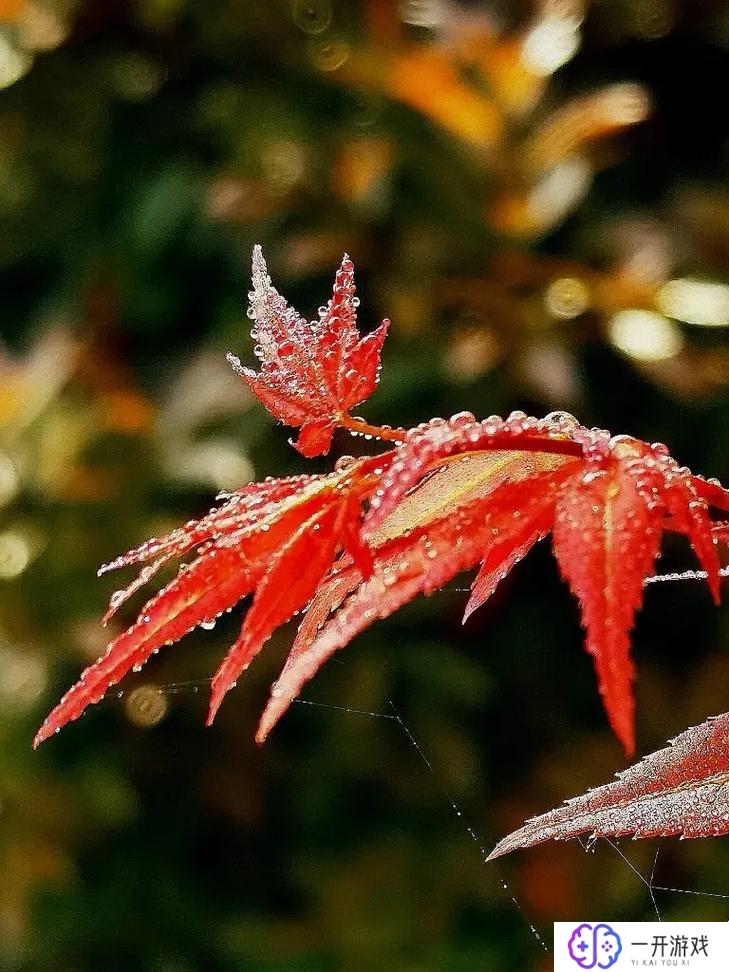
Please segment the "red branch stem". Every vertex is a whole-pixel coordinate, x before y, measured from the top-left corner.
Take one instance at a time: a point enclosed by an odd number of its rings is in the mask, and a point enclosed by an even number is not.
[[[517,438],[510,434],[495,434],[486,444],[479,444],[477,451],[502,450],[553,453],[568,456],[579,457],[583,456],[583,446],[568,439],[558,439],[527,435]],[[399,427],[379,426],[371,424],[357,417],[343,415],[339,421],[340,427],[384,441],[401,443],[406,439],[409,430]]]

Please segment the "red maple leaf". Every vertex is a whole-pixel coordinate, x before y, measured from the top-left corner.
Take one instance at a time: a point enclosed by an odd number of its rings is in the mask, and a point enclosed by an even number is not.
[[[323,454],[329,450],[334,429],[345,421],[350,410],[367,399],[375,389],[379,378],[381,352],[390,322],[386,320],[371,334],[360,338],[356,319],[359,300],[355,295],[354,266],[346,253],[336,275],[332,298],[319,311],[318,319],[310,322],[301,317],[272,286],[260,245],[253,250],[249,317],[255,322],[251,334],[257,341],[255,352],[262,364],[259,374],[243,366],[235,356],[229,355],[229,361],[268,410],[284,424],[301,428],[295,447],[308,458]]]
[[[439,419],[418,428],[398,451],[373,499],[363,525],[365,532],[386,518],[419,479],[421,465],[431,466],[447,457],[487,448],[517,448],[579,456],[582,461],[559,492],[553,516],[548,505],[542,514],[554,522],[554,553],[568,583],[579,600],[587,636],[586,647],[594,659],[600,692],[611,724],[627,753],[634,752],[634,721],[629,633],[636,612],[642,603],[644,582],[653,570],[664,528],[685,533],[699,558],[716,601],[719,595],[719,563],[714,542],[722,535],[712,529],[708,503],[726,503],[726,493],[715,484],[701,480],[675,462],[661,443],[649,445],[627,436],[613,436],[602,430],[586,429],[565,413],[556,413],[540,421],[515,412],[505,423],[495,416],[480,423],[460,416],[447,422]],[[466,613],[478,606],[482,592],[488,595],[493,588],[492,569],[487,555]],[[537,520],[515,541],[511,552],[516,556],[527,550],[546,527]]]
[[[554,528],[554,551],[563,574],[578,599],[607,715],[626,752],[633,752],[633,704],[629,633],[666,529],[685,534],[704,568],[713,595],[718,599],[720,570],[715,544],[727,541],[727,523],[711,519],[711,509],[729,511],[729,492],[677,465],[664,446],[581,426],[572,416],[557,412],[538,420],[519,413],[479,421],[469,413],[433,420],[410,431],[372,426],[348,413],[374,389],[386,324],[364,339],[356,331],[352,265],[345,256],[330,303],[311,325],[298,316],[271,286],[259,248],[254,249],[251,305],[262,364],[260,375],[239,367],[244,378],[275,417],[302,429],[297,446],[308,455],[326,451],[336,425],[394,444],[380,456],[340,460],[332,474],[267,480],[230,494],[221,506],[163,538],[149,541],[101,570],[148,562],[136,580],[113,596],[107,617],[171,558],[193,554],[174,580],[143,606],[139,617],[61,700],[36,735],[36,745],[76,717],[132,668],[138,669],[152,653],[253,595],[239,636],[213,678],[209,723],[224,697],[276,628],[307,607],[287,662],[273,690],[256,737],[261,742],[324,661],[375,620],[387,616],[416,595],[436,590],[461,571],[480,566],[466,610],[467,617],[491,595],[502,577],[541,538]]]

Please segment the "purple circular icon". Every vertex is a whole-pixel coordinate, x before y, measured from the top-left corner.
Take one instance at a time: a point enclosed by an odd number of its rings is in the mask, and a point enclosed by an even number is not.
[[[595,925],[584,923],[575,928],[569,941],[568,946],[570,957],[581,969],[609,969],[616,963],[622,950],[622,944],[619,936],[610,925],[602,923]]]

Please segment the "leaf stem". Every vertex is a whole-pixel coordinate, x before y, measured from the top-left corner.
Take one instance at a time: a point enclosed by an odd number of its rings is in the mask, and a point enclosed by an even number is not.
[[[405,440],[408,430],[404,428],[372,425],[361,418],[354,416],[342,415],[338,422],[339,426],[346,429],[351,432],[356,432],[360,434],[384,441],[401,443]]]

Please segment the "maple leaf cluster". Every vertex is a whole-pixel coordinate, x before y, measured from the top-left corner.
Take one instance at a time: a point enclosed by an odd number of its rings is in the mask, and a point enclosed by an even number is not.
[[[717,543],[727,541],[728,526],[712,514],[729,510],[729,491],[677,464],[664,445],[584,427],[568,413],[554,412],[539,420],[520,412],[478,420],[470,413],[434,419],[411,430],[372,426],[349,413],[376,389],[388,321],[364,337],[359,334],[352,262],[345,256],[335,279],[333,295],[311,323],[299,315],[272,286],[260,248],[254,248],[249,312],[261,370],[255,372],[229,356],[236,371],[276,419],[300,430],[295,446],[307,457],[326,453],[338,426],[388,443],[389,449],[371,457],[340,459],[329,474],[266,479],[225,495],[220,506],[162,538],[148,541],[102,568],[101,572],[144,563],[138,578],[113,595],[105,621],[170,559],[192,555],[174,579],[144,605],[135,623],[111,642],[104,656],[86,670],[39,728],[35,746],[79,715],[131,669],[138,670],[152,654],[252,595],[239,635],[213,677],[208,725],[223,700],[275,630],[299,612],[305,612],[282,672],[273,687],[255,738],[261,743],[305,685],[327,659],[377,619],[388,616],[417,595],[439,589],[459,572],[478,567],[465,617],[482,605],[517,561],[551,531],[558,567],[578,600],[600,692],[610,724],[628,754],[634,752],[633,666],[630,655],[630,634],[647,579],[653,574],[665,530],[686,535],[717,602],[721,589]]]

